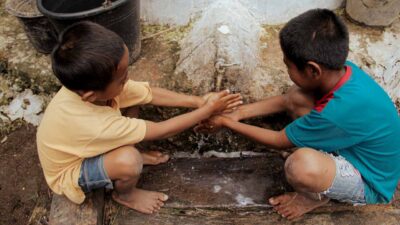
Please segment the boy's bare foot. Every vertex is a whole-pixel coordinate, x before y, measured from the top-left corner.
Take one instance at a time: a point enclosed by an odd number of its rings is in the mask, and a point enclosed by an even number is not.
[[[112,194],[113,199],[117,202],[125,206],[143,213],[147,214],[151,214],[155,212],[158,212],[168,198],[168,196],[162,193],[158,192],[148,191],[136,188],[130,193],[125,195],[119,195],[114,191]]]
[[[158,151],[144,151],[146,152],[141,152],[141,155],[143,159],[143,164],[146,165],[156,165],[167,162],[169,160],[169,156],[168,154],[164,154]]]
[[[270,198],[269,201],[274,207],[274,210],[278,212],[281,216],[292,220],[301,216],[310,211],[327,203],[329,201],[328,197],[321,200],[315,200],[307,197],[299,193],[292,192],[290,193],[286,193],[282,195],[275,197]]]

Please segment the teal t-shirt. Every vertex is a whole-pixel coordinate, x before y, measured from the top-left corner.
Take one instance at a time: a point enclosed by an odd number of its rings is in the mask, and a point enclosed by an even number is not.
[[[331,92],[316,102],[315,108],[308,114],[294,121],[286,127],[286,133],[290,141],[295,145],[301,147],[308,147],[328,152],[335,152],[348,160],[361,174],[365,183],[365,192],[366,202],[370,204],[379,203],[387,203],[392,199],[398,181],[400,177],[400,120],[399,115],[393,103],[385,91],[371,78],[363,71],[351,62],[346,62],[346,73]]]

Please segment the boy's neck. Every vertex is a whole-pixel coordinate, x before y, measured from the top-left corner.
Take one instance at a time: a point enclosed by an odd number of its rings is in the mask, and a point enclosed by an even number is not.
[[[112,100],[109,100],[105,101],[96,101],[91,103],[99,106],[110,106],[111,108],[112,104]]]
[[[321,85],[315,92],[315,94],[318,100],[324,96],[332,90],[344,75],[345,75],[346,71],[345,66],[343,69],[339,70],[325,70],[324,72],[323,79],[321,83]]]

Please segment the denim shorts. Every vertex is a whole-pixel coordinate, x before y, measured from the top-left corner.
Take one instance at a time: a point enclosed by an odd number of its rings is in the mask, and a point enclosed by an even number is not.
[[[78,183],[82,190],[86,194],[92,192],[93,190],[102,188],[113,189],[113,184],[104,168],[104,155],[100,155],[94,157],[85,159],[82,163]]]
[[[359,171],[349,162],[345,158],[341,156],[335,156],[331,154],[327,154],[335,161],[336,167],[336,174],[333,182],[330,188],[329,187],[326,191],[319,193],[331,199],[334,199],[343,202],[350,203],[354,205],[366,205],[364,186],[365,184]]]

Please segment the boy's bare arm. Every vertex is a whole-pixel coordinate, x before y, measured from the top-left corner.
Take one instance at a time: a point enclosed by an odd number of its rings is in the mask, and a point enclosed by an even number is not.
[[[236,94],[229,94],[226,90],[218,93],[210,100],[204,105],[200,108],[191,112],[172,118],[168,120],[156,123],[150,121],[146,121],[146,127],[147,125],[146,134],[144,140],[153,140],[165,138],[172,136],[187,129],[208,118],[212,115],[224,111],[227,107],[237,105],[238,103]]]
[[[234,121],[238,121],[259,116],[267,115],[284,111],[286,109],[285,102],[285,97],[282,95],[278,96],[272,97],[253,103],[244,105],[240,105],[237,109],[232,112],[223,114],[224,117],[227,117]],[[217,131],[221,128],[222,124],[220,123],[215,123],[215,120],[208,120],[203,123],[195,127],[195,131],[198,132],[208,133]]]
[[[239,133],[265,145],[272,148],[279,149],[284,149],[294,147],[294,146],[290,141],[286,135],[285,130],[275,131],[254,126],[238,122],[226,117],[221,116],[217,116],[212,119],[214,123],[223,125]]]
[[[227,116],[236,121],[238,121],[259,116],[267,115],[284,111],[286,109],[284,97],[283,95],[279,95],[281,96],[276,96],[272,97],[253,103],[239,106],[238,109],[233,112],[229,114],[227,114]]]
[[[201,98],[203,97],[187,95],[171,91],[161,88],[155,87],[151,87],[153,98],[151,102],[149,103],[158,106],[179,107],[194,108],[198,108],[205,104],[205,99]]]

